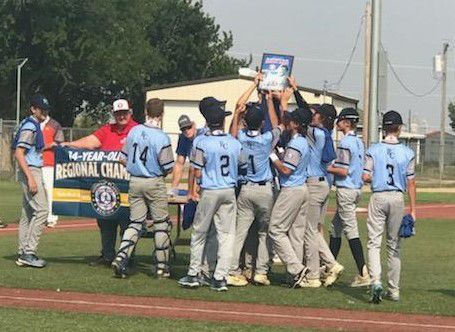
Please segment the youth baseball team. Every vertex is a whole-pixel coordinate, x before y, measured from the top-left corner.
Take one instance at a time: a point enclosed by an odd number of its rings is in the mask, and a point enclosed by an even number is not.
[[[229,286],[270,285],[269,276],[275,254],[284,265],[287,273],[286,283],[293,288],[330,287],[336,282],[345,268],[336,260],[344,233],[358,270],[351,287],[370,287],[372,302],[379,303],[384,294],[393,301],[400,300],[400,243],[399,230],[404,213],[404,193],[409,193],[410,213],[415,220],[416,193],[414,152],[398,140],[403,121],[399,113],[391,110],[382,116],[383,141],[370,146],[365,153],[362,140],[355,134],[360,115],[355,108],[345,108],[338,115],[332,104],[308,104],[302,97],[293,78],[288,79],[290,87],[281,92],[257,90],[261,75],[257,75],[253,83],[237,102],[229,132],[225,132],[225,118],[233,113],[225,110],[225,103],[212,97],[200,100],[199,109],[206,122],[200,129],[184,114],[179,119],[180,135],[175,162],[170,137],[160,129],[164,111],[164,102],[155,98],[147,101],[145,107],[145,122],[130,128],[122,148],[122,160],[131,176],[129,187],[130,221],[123,233],[119,249],[111,264],[116,277],[127,277],[130,261],[147,219],[152,219],[155,247],[156,275],[161,278],[169,278],[171,274],[169,263],[171,222],[168,210],[168,195],[176,195],[186,157],[190,160],[188,187],[190,200],[197,203],[192,226],[188,274],[177,281],[181,286],[192,288],[207,286],[216,291],[226,291]],[[34,187],[40,178],[38,163],[41,140],[38,129],[41,115],[47,112],[36,102],[32,114],[18,132],[13,148],[21,150],[26,159],[17,158],[24,177],[24,193],[24,202],[43,202],[45,197],[36,200],[33,196],[40,192]],[[368,208],[368,258],[366,263],[357,223],[356,210],[364,183],[370,183],[372,192]],[[331,185],[336,187],[337,210],[331,224],[329,244],[325,241],[323,229]],[[31,248],[25,237],[20,235],[19,262],[27,263],[35,255],[38,237],[32,235]],[[385,294],[382,286],[380,250],[384,231],[386,235],[388,266],[388,289]],[[331,135],[335,125],[342,137],[335,151]],[[24,219],[30,223],[36,218],[29,203]],[[172,189],[168,192],[164,178],[173,171]],[[293,94],[298,106],[294,111],[287,107]],[[250,96],[257,91],[259,102],[249,103]]]

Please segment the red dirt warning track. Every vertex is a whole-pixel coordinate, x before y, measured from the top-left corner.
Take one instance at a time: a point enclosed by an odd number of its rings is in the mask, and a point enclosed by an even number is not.
[[[286,306],[275,306],[244,303],[210,302],[165,298],[124,296],[52,291],[0,288],[0,306],[8,307],[56,310],[74,312],[97,313],[135,316],[187,319],[201,321],[217,321],[291,327],[371,331],[382,331],[386,329],[390,331],[428,331],[432,330],[445,331],[455,331],[455,317],[450,317],[357,311],[330,309],[302,308]]]

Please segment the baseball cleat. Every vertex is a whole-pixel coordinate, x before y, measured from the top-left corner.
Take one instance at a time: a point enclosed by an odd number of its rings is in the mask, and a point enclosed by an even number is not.
[[[102,255],[91,261],[90,261],[88,265],[92,267],[101,266],[105,266],[107,267],[111,266],[112,262],[113,261],[106,260]]]
[[[368,270],[365,265],[362,270],[363,275],[356,275],[352,283],[351,282],[351,287],[365,287],[370,285],[371,283],[371,281],[369,275]]]
[[[328,270],[328,274],[325,280],[324,285],[325,287],[329,287],[333,285],[341,275],[344,270],[344,267],[340,264],[337,262],[335,262],[334,266],[330,269]]]
[[[178,282],[182,287],[191,288],[198,288],[200,285],[199,278],[198,276],[194,276],[186,275],[186,276],[181,278]]]
[[[299,285],[299,287],[304,288],[318,288],[322,286],[322,282],[318,279],[310,279],[304,278],[302,282]]]
[[[24,266],[38,268],[42,268],[46,266],[46,261],[43,260],[37,257],[36,255],[32,254],[22,254],[17,258],[16,263],[19,266]]]
[[[205,286],[209,287],[211,284],[211,282],[212,278],[208,276],[205,272],[201,272],[199,276],[198,275],[199,281],[200,286]]]
[[[264,286],[269,286],[271,283],[269,279],[268,278],[267,274],[255,274],[253,280],[254,284]]]
[[[228,290],[227,283],[225,279],[221,280],[212,279],[212,285],[211,283],[210,289],[221,292],[222,291],[226,291]]]
[[[113,275],[114,277],[124,279],[128,277],[127,270],[122,261],[117,259],[115,259],[111,264],[112,269],[113,271]]]
[[[385,296],[387,299],[395,302],[399,302],[400,300],[400,296],[399,291],[395,291],[395,292],[388,290]]]
[[[375,304],[379,304],[382,300],[383,293],[383,289],[381,284],[372,284],[371,287],[371,297],[370,302],[374,303]]]
[[[309,273],[309,269],[306,267],[304,267],[301,272],[294,277],[294,281],[292,285],[292,288],[295,288],[299,286],[301,282],[305,279],[307,274]]]
[[[248,282],[245,276],[243,275],[228,275],[227,280],[227,285],[232,286],[238,287],[242,287],[248,285]]]

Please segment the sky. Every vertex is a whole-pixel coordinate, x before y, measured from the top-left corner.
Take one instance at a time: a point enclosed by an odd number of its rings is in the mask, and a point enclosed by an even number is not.
[[[293,73],[300,85],[322,89],[326,79],[330,84],[338,81],[354,44],[365,10],[366,0],[359,0],[203,0],[204,10],[211,15],[224,31],[233,32],[234,44],[229,54],[238,57],[247,57],[253,55],[252,69],[259,65],[262,53],[267,52],[295,55]],[[448,42],[452,45],[448,54],[448,102],[455,101],[455,63],[454,59],[455,33],[455,0],[382,0],[382,19],[381,40],[391,62],[403,82],[415,93],[420,94],[430,90],[436,83],[432,71],[433,56],[441,52],[443,43]],[[387,109],[398,110],[406,120],[411,109],[413,122],[427,121],[429,130],[438,130],[440,122],[441,105],[440,88],[424,98],[418,98],[405,91],[397,82],[389,69],[387,84]],[[340,86],[332,91],[358,99],[362,108],[363,89],[364,29],[362,25],[361,35],[351,65]]]

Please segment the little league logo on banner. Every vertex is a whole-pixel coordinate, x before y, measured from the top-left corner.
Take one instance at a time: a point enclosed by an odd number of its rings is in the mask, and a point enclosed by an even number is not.
[[[120,151],[102,151],[80,150],[58,147],[55,152],[55,159],[53,201],[53,210],[55,214],[60,215],[105,219],[120,219],[129,218],[128,187],[129,175],[123,165],[119,163]]]

